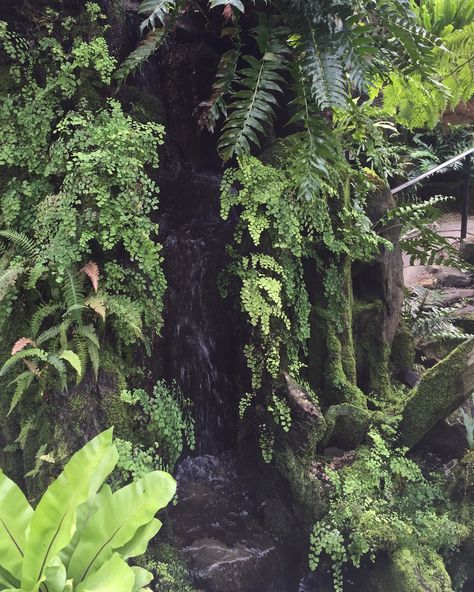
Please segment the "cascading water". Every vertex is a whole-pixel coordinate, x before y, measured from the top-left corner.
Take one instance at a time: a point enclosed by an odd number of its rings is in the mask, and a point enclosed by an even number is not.
[[[192,180],[193,197],[200,204],[188,209],[188,214],[179,219],[175,219],[164,243],[168,291],[166,301],[165,341],[167,345],[165,352],[165,371],[168,378],[176,380],[184,393],[191,398],[194,404],[198,453],[212,453],[230,448],[236,444],[236,375],[234,342],[231,327],[224,302],[219,294],[217,286],[218,275],[225,264],[225,244],[229,234],[229,227],[220,218],[216,209],[216,199],[218,195],[219,178],[211,175],[200,175]]]

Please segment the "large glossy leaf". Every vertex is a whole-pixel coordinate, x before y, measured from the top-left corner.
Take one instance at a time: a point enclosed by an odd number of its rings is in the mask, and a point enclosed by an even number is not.
[[[78,506],[91,499],[100,487],[117,462],[118,454],[112,443],[112,430],[107,430],[92,440],[71,458],[58,478],[48,489],[38,504],[31,522],[26,544],[21,585],[27,591],[32,590],[41,579],[45,569],[55,557],[72,539],[76,526],[76,513]]]
[[[25,533],[33,515],[33,510],[19,487],[4,474],[0,471],[0,565],[3,569],[10,573],[19,581],[21,578],[21,570],[25,546]]]
[[[100,568],[103,563],[109,560],[114,551],[126,546],[129,542],[133,540],[138,530],[152,521],[157,511],[167,505],[174,495],[176,487],[174,479],[168,474],[161,471],[155,471],[114,493],[112,497],[103,504],[85,529],[69,563],[68,575],[75,580],[76,585]],[[150,529],[143,529],[144,536],[148,536]],[[140,545],[138,539],[134,545]]]
[[[70,542],[60,553],[60,557],[63,563],[66,567],[69,565],[70,559],[78,543],[83,532],[89,521],[102,504],[112,496],[112,489],[107,485],[103,485],[100,491],[93,497],[77,508],[76,519],[76,530]]]
[[[134,574],[135,580],[132,592],[140,592],[151,582],[153,578],[153,574],[146,570],[142,568],[136,566],[132,566],[131,568]]]
[[[125,545],[116,550],[123,559],[140,556],[146,551],[149,542],[157,533],[160,529],[162,524],[159,520],[155,518],[148,523],[138,529],[132,539]]]
[[[113,554],[109,560],[102,564],[101,568],[94,573],[89,575],[79,586],[75,588],[75,592],[132,592],[136,577],[134,571],[122,560],[118,554]]]

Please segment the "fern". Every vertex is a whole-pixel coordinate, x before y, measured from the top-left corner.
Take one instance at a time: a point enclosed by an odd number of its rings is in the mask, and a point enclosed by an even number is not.
[[[198,121],[200,128],[206,127],[209,131],[213,132],[216,123],[221,113],[227,117],[227,108],[224,99],[232,90],[236,77],[237,66],[241,51],[240,42],[237,42],[236,46],[224,53],[221,58],[217,70],[215,80],[213,84],[211,97],[207,100],[200,103],[201,112]]]
[[[344,105],[347,100],[347,84],[342,64],[339,56],[333,47],[328,43],[320,44],[315,29],[310,28],[297,47],[299,59],[303,76],[303,82],[309,84],[313,98],[320,109],[330,108]]]
[[[30,256],[35,257],[37,253],[37,248],[35,242],[23,233],[18,232],[14,230],[4,230],[0,232],[0,237],[12,243],[23,251]]]
[[[30,326],[31,335],[34,339],[38,334],[42,324],[45,319],[52,315],[60,309],[60,305],[56,303],[42,303],[33,314],[31,319]]]
[[[4,299],[11,290],[14,287],[19,276],[25,269],[20,265],[15,264],[10,267],[6,270],[0,275],[0,301],[4,300]]]
[[[54,338],[58,337],[61,331],[62,327],[60,324],[58,324],[44,331],[37,337],[36,342],[39,346],[50,340]]]
[[[65,365],[63,361],[60,357],[55,354],[50,354],[47,360],[50,365],[55,369],[58,375],[59,379],[60,386],[62,390],[67,391],[67,370]]]
[[[240,73],[239,84],[241,88],[234,95],[234,99],[229,106],[230,113],[224,125],[218,146],[220,153],[224,160],[241,154],[250,152],[250,143],[260,147],[258,134],[265,133],[265,129],[273,120],[277,103],[274,93],[282,93],[282,84],[284,80],[280,72],[288,68],[288,59],[289,49],[285,41],[288,33],[286,29],[280,26],[277,20],[261,17],[260,22],[254,33],[261,55],[260,59],[247,55],[242,58],[248,64]]]
[[[28,348],[17,352],[9,358],[5,362],[0,370],[0,377],[3,376],[20,361],[29,358],[36,358],[46,362],[48,355],[44,350],[37,348]]]
[[[17,405],[31,384],[35,375],[29,369],[19,374],[9,385],[16,383],[16,387],[11,400],[8,415],[10,415]]]
[[[84,308],[84,303],[85,299],[83,282],[79,275],[74,270],[70,269],[66,270],[64,283],[63,286],[63,297],[68,311],[78,313],[78,311]],[[75,319],[79,319],[80,315],[76,314],[72,315]]]
[[[148,16],[142,22],[140,28],[142,33],[146,28],[150,27],[154,29],[159,25],[164,25],[168,14],[176,5],[175,0],[143,0],[139,6],[138,10],[139,14],[145,14]]]
[[[154,55],[163,44],[166,38],[168,32],[168,28],[162,28],[160,29],[152,29],[147,34],[139,43],[135,50],[129,54],[125,60],[121,63],[119,67],[114,73],[113,77],[120,83],[124,82],[128,76],[136,70],[153,55]]]
[[[98,374],[100,363],[100,356],[99,349],[90,341],[87,345],[87,349],[90,361],[91,361],[95,379],[96,381],[98,378]]]

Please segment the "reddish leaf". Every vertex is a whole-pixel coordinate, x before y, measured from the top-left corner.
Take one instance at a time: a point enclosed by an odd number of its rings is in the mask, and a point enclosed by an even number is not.
[[[89,278],[93,286],[95,293],[98,289],[99,277],[99,268],[97,264],[93,261],[89,261],[81,270],[81,272],[85,273]]]
[[[31,345],[35,346],[35,343],[30,338],[22,337],[14,344],[11,352],[11,356],[18,352],[24,349],[27,345]]]

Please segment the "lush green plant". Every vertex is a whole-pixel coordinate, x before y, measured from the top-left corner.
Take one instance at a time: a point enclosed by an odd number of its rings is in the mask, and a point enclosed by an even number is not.
[[[90,362],[97,376],[100,340],[110,335],[112,347],[118,348],[142,341],[148,349],[153,335],[159,334],[162,323],[162,299],[166,284],[161,265],[161,246],[155,241],[158,228],[149,215],[157,206],[157,188],[145,169],[158,167],[157,149],[163,140],[163,127],[154,123],[138,123],[125,114],[117,101],[108,98],[115,61],[107,49],[99,6],[88,2],[78,18],[66,17],[48,9],[35,32],[35,42],[31,44],[9,29],[6,23],[0,23],[0,57],[6,82],[2,89],[0,112],[0,132],[2,139],[0,150],[0,237],[1,241],[0,304],[0,326],[12,345],[12,357],[4,363],[3,374],[21,359],[28,365],[14,382],[13,407],[31,384],[40,383],[39,393],[54,386],[54,379],[62,389],[71,381],[71,368],[78,379],[83,377]],[[83,282],[88,274],[95,289],[86,295]],[[98,285],[99,265],[101,269],[100,289]],[[14,305],[19,314],[11,315]]]
[[[328,515],[315,525],[311,538],[311,547],[309,559],[311,569],[316,570],[323,552],[331,559],[335,589],[339,591],[343,588],[343,566],[349,562],[358,568],[364,556],[373,561],[379,551],[392,551],[400,547],[416,548],[419,544],[438,551],[453,552],[468,533],[468,528],[455,521],[446,508],[445,492],[439,480],[425,478],[418,465],[406,456],[407,450],[394,447],[387,443],[376,430],[370,432],[370,445],[359,449],[355,461],[349,460],[347,466],[337,470],[328,466],[325,472],[330,485]]]
[[[413,336],[416,345],[421,346],[431,342],[444,339],[461,340],[470,339],[471,335],[465,333],[452,323],[452,319],[456,312],[462,305],[446,306],[443,302],[443,295],[439,290],[429,289],[420,286],[412,287],[410,292],[405,299],[402,312],[405,323]]]
[[[135,479],[156,468],[172,471],[185,446],[192,450],[195,446],[194,421],[191,413],[192,405],[191,401],[184,396],[180,388],[173,382],[170,386],[163,380],[156,383],[152,395],[143,389],[136,389],[132,391],[122,391],[121,396],[122,400],[132,406],[135,411],[137,423],[143,425],[149,437],[155,441],[152,447],[147,448],[141,444],[133,444],[127,440],[117,439],[116,443],[119,453],[119,460],[118,467],[124,480]]]
[[[92,440],[71,458],[58,478],[50,485],[35,509],[30,506],[20,489],[2,473],[0,479],[0,585],[3,590],[23,592],[52,592],[110,590],[127,592],[145,590],[153,575],[141,568],[128,566],[126,560],[144,553],[150,540],[159,530],[161,523],[155,516],[156,512],[167,505],[175,493],[175,482],[169,474],[157,471],[148,474],[141,479],[113,493],[104,482],[117,463],[118,455],[112,441],[112,430],[107,430]]]

